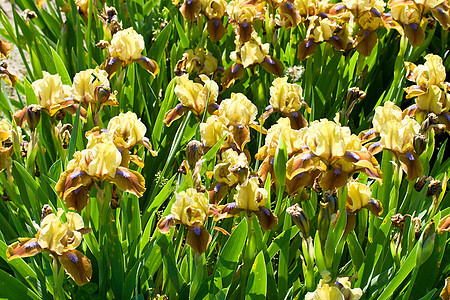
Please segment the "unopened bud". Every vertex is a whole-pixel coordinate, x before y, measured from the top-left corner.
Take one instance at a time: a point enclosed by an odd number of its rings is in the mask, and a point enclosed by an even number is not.
[[[425,151],[427,144],[426,138],[425,136],[420,134],[416,134],[415,136],[414,134],[414,143],[413,141],[414,148],[417,154],[420,155]]]
[[[329,203],[329,207],[331,212],[331,214],[336,213],[339,209],[339,205],[337,195],[336,193],[325,192],[323,196],[324,200],[324,202]]]
[[[51,209],[50,205],[46,204],[42,207],[41,214],[41,219],[44,219],[45,217],[53,212],[52,207]]]
[[[29,105],[26,112],[26,116],[28,125],[31,131],[34,131],[38,124],[40,120],[41,114],[41,107],[36,105]]]
[[[192,140],[187,144],[186,151],[186,155],[189,165],[193,168],[199,159],[203,156],[203,152],[202,143],[196,140]]]
[[[302,234],[302,237],[306,239],[309,235],[309,223],[305,213],[301,207],[297,204],[294,205],[286,209],[286,212],[291,215],[292,219],[292,220],[295,224],[300,230]]]
[[[319,236],[322,246],[324,246],[326,241],[330,225],[331,219],[331,215],[329,203],[326,203],[320,202],[320,210],[318,220],[318,228]]]
[[[111,94],[111,92],[109,88],[103,85],[100,85],[96,87],[94,92],[95,98],[95,99],[97,102],[98,103],[103,103],[107,102]]]

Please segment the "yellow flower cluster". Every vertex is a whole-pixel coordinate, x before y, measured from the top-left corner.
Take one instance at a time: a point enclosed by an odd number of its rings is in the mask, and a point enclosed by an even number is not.
[[[450,83],[445,82],[446,76],[445,68],[441,57],[433,54],[429,54],[425,56],[425,64],[416,66],[415,64],[407,62],[405,64],[408,72],[407,79],[417,84],[404,89],[407,93],[406,98],[415,98],[415,104],[406,109],[406,115],[415,116],[419,122],[423,122],[429,113],[434,113],[438,118],[439,122],[446,131],[450,130]]]
[[[91,131],[86,134],[88,141],[87,149],[74,153],[74,158],[68,163],[67,170],[63,172],[55,188],[58,194],[64,201],[68,208],[80,211],[86,206],[90,196],[90,192],[95,182],[106,181],[113,183],[121,190],[141,196],[145,190],[145,180],[141,174],[128,168],[130,162],[135,162],[138,166],[143,167],[143,162],[137,155],[130,155],[130,151],[135,145],[140,144],[148,147],[152,154],[149,141],[144,136],[146,129],[144,124],[139,120],[135,114],[131,112],[127,112],[111,119],[106,131]]]

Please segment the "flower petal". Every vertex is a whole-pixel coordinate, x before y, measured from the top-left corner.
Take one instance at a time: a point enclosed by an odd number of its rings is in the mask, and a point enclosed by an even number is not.
[[[276,215],[273,214],[270,210],[263,206],[259,206],[259,211],[255,213],[259,221],[261,228],[266,231],[270,230],[276,227],[278,223],[278,219]]]
[[[84,255],[80,252],[74,249],[69,251],[65,252],[60,256],[57,257],[68,275],[74,280],[77,285],[81,286],[89,282],[92,276],[92,268],[90,260]]]
[[[208,246],[211,240],[211,236],[207,231],[203,225],[197,226],[199,225],[194,225],[196,226],[189,227],[187,235],[186,242],[194,251],[196,253],[200,255],[206,252]]]
[[[34,256],[36,254],[44,250],[39,246],[39,245],[36,238],[31,238],[29,239],[21,239],[20,241],[16,242],[9,246],[6,252],[6,257],[10,260],[21,257],[21,258]]]
[[[171,126],[172,122],[178,119],[183,116],[186,111],[188,111],[188,108],[181,104],[178,104],[176,107],[166,113],[164,120],[164,122],[168,127]]]
[[[120,190],[132,193],[139,197],[141,197],[146,190],[145,185],[145,180],[143,176],[139,173],[135,171],[127,169],[123,167],[118,167],[114,178],[111,179],[111,182],[115,183]]]

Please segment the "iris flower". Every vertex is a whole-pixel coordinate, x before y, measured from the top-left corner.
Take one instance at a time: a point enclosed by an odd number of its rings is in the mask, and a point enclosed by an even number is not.
[[[175,69],[175,74],[180,76],[184,74],[189,73],[187,74],[195,73],[199,75],[204,74],[208,76],[212,76],[218,67],[218,62],[216,58],[209,53],[207,53],[203,47],[197,47],[194,49],[188,49],[183,55],[182,59],[177,62]]]
[[[74,280],[77,285],[82,286],[90,281],[92,274],[92,269],[90,260],[76,249],[81,243],[83,234],[90,232],[90,228],[85,228],[81,216],[76,213],[70,212],[65,214],[67,221],[63,223],[61,219],[63,212],[60,208],[57,215],[50,213],[42,219],[39,230],[34,238],[19,238],[19,241],[9,246],[6,253],[8,260],[33,256],[44,251],[49,252],[54,258],[58,260],[69,276]]]
[[[104,69],[109,75],[110,78],[118,71],[121,66],[127,67],[130,63],[135,62],[139,63],[142,67],[154,76],[159,72],[159,68],[156,62],[146,57],[141,54],[145,47],[143,36],[139,34],[131,27],[127,29],[121,30],[114,34],[110,44],[108,47],[108,58],[104,65]]]
[[[416,65],[412,63],[406,62],[405,65],[407,69],[407,79],[417,84],[404,89],[407,93],[406,98],[415,98],[415,104],[409,107],[405,111],[405,115],[414,116],[421,124],[430,113],[434,113],[438,117],[438,122],[444,126],[446,130],[450,130],[450,83],[445,82],[446,76],[445,68],[441,57],[431,54],[429,54],[424,57],[426,61],[424,65]]]
[[[310,113],[311,111],[309,107],[305,101],[303,101],[302,93],[302,89],[300,85],[288,83],[287,80],[287,76],[282,78],[276,78],[273,82],[270,91],[271,98],[269,100],[270,105],[266,109],[263,119],[267,119],[274,111],[278,111],[285,117],[290,118],[292,129],[299,129],[308,125],[306,120],[299,111],[301,107],[306,107],[307,112]]]
[[[305,300],[359,300],[362,296],[362,290],[359,288],[351,289],[351,283],[348,277],[338,277],[335,282],[328,282],[323,279],[320,280],[317,289],[313,292],[308,292],[305,296]]]
[[[372,178],[381,180],[382,174],[377,161],[373,156],[362,144],[360,139],[355,135],[351,133],[349,127],[341,127],[339,123],[322,119],[319,121],[314,121],[309,127],[301,130],[305,130],[305,143],[303,151],[293,156],[287,163],[287,178],[290,180],[303,173],[309,173],[319,170],[318,182],[320,187],[325,191],[332,190],[345,186],[348,179],[352,174],[360,172],[364,173]]]
[[[175,224],[179,223],[188,228],[188,232],[186,242],[197,254],[205,253],[211,240],[211,237],[204,226],[204,224],[210,214],[209,202],[205,194],[197,192],[194,188],[190,188],[175,195],[176,199],[171,208],[171,214],[161,220],[158,225],[158,230],[162,233],[167,233]]]
[[[128,148],[141,141],[138,141],[141,133],[134,130],[128,126],[120,126],[114,125],[114,121],[110,127],[110,132],[93,132],[87,134],[89,141],[87,149],[74,153],[74,158],[68,163],[66,171],[62,173],[55,189],[61,199],[63,199],[68,208],[80,211],[85,207],[90,197],[90,192],[95,183],[106,181],[115,184],[118,189],[135,194],[136,196],[141,197],[145,190],[145,180],[141,174],[128,168],[130,160],[137,162],[138,165],[142,166],[141,161],[138,159],[129,155]],[[125,131],[119,131],[122,127]],[[118,148],[115,143],[120,146]]]
[[[8,161],[13,153],[14,149],[13,150],[12,133],[12,126],[7,119],[2,118],[0,121],[0,144],[1,142],[0,149],[0,171],[4,170],[7,166],[8,165]]]
[[[232,216],[244,210],[248,214],[256,214],[262,229],[266,231],[274,228],[278,223],[277,216],[272,213],[269,209],[265,207],[269,195],[265,189],[260,186],[260,178],[256,177],[250,177],[243,183],[236,187],[237,192],[234,197],[235,201],[224,206],[222,212],[227,214],[227,216]]]
[[[165,116],[164,123],[169,126],[176,120],[183,116],[186,111],[192,111],[200,120],[204,113],[205,109],[209,109],[210,113],[214,112],[214,110],[218,108],[216,103],[219,93],[219,88],[216,82],[210,79],[205,75],[199,75],[204,84],[196,83],[189,79],[188,74],[184,74],[184,75],[177,77],[177,83],[175,88],[175,92],[181,103],[179,104],[173,109],[167,112]]]

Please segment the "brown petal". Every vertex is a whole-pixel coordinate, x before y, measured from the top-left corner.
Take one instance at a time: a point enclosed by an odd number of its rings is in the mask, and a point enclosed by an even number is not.
[[[36,238],[32,238],[28,239],[21,239],[20,241],[16,242],[9,246],[6,252],[6,257],[10,260],[17,258],[21,258],[34,256],[36,254],[43,251],[43,250],[39,245]]]
[[[347,217],[346,224],[343,235],[344,236],[348,235],[351,231],[353,231],[356,225],[356,213],[354,213],[346,211]],[[337,214],[336,219],[337,221],[338,216]],[[338,213],[339,215],[339,212]]]
[[[326,171],[321,177],[319,181],[319,184],[321,188],[325,191],[332,191],[337,189],[346,185],[349,175],[348,173],[342,171],[342,169],[336,167]]]
[[[141,66],[155,77],[159,72],[159,67],[157,63],[155,61],[144,56],[141,56],[140,58],[135,61],[141,65]]]
[[[437,229],[437,231],[439,234],[445,232],[450,232],[450,215],[446,215],[439,223]]]
[[[163,121],[168,127],[171,126],[172,122],[178,119],[183,116],[186,111],[188,111],[188,109],[184,106],[182,104],[178,104],[175,108],[167,112]]]
[[[72,170],[67,170],[61,174],[60,178],[55,187],[55,189],[59,197],[64,200],[66,206],[70,209],[75,210],[79,212],[85,207],[90,197],[90,192],[93,186],[93,181],[91,177],[81,169],[77,168]]]
[[[295,27],[301,20],[301,18],[298,12],[290,1],[284,1],[286,2],[281,3],[279,7],[279,11],[281,19],[281,20],[285,22],[285,28]]]
[[[412,46],[415,47],[421,45],[425,38],[425,34],[423,30],[419,24],[411,23],[413,24],[404,25],[405,34],[409,41]]]
[[[238,124],[239,125],[231,126],[230,131],[232,133],[232,137],[237,146],[240,150],[243,150],[245,145],[249,140],[250,142],[250,131],[248,127],[247,126],[243,126]]]
[[[409,151],[407,152],[398,156],[402,168],[407,174],[407,180],[410,181],[414,180],[422,176],[423,172],[423,167],[420,161],[419,157],[415,152]]]
[[[209,202],[212,204],[217,204],[227,195],[229,186],[227,184],[219,182],[215,182],[211,187],[211,188],[208,192],[209,198]]]
[[[369,210],[372,214],[376,216],[380,216],[382,214],[383,210],[382,204],[377,200],[372,198],[371,198],[369,202],[363,207]]]
[[[12,49],[12,44],[8,42],[4,41],[1,38],[0,41],[0,59],[4,59],[7,58]]]
[[[291,179],[295,176],[303,172],[307,172],[314,168],[316,164],[320,161],[320,158],[318,157],[310,151],[307,151],[296,155],[289,159],[286,165],[286,178]]]
[[[159,232],[164,233],[164,234],[169,232],[171,228],[175,225],[176,221],[173,215],[171,214],[168,215],[160,220],[157,226]]]
[[[263,206],[261,206],[260,208],[259,206],[259,211],[255,213],[259,221],[259,223],[261,227],[264,231],[267,231],[273,229],[277,226],[278,222],[278,220],[277,216],[273,214],[270,210]]]
[[[243,43],[247,42],[251,39],[251,35],[253,31],[253,27],[252,23],[244,21],[243,23],[239,24],[237,31],[240,39],[240,42]]]
[[[28,107],[25,107],[21,110],[19,110],[15,112],[13,116],[15,120],[16,124],[22,128],[24,128],[23,127],[27,121],[27,113]]]
[[[186,242],[194,251],[196,253],[200,255],[206,252],[208,246],[211,240],[211,236],[207,231],[203,225],[198,226],[198,225],[190,227],[189,227],[187,235]]]
[[[118,71],[123,64],[124,63],[120,60],[116,58],[110,58],[102,65],[103,69],[108,73],[110,79],[117,71]]]
[[[303,128],[308,127],[308,123],[304,116],[300,113],[298,112],[293,112],[286,116],[290,119],[290,121],[292,129],[297,130]]]
[[[279,77],[283,76],[284,72],[284,66],[282,62],[279,59],[268,56],[267,55],[261,64],[261,65],[265,70],[274,75],[278,77]]]
[[[358,39],[357,37],[358,43],[356,49],[361,55],[366,56],[370,56],[371,53],[373,48],[374,48],[378,41],[376,32],[374,31],[365,30],[361,28],[358,33]]]
[[[220,41],[226,32],[225,28],[224,28],[222,20],[218,18],[216,18],[208,20],[207,25],[207,30],[210,36],[210,38],[212,42],[216,42]]]
[[[301,61],[305,60],[306,58],[312,55],[316,51],[318,44],[311,39],[305,39],[298,45],[298,49],[297,56]]]
[[[242,78],[245,73],[245,70],[242,64],[240,64],[234,63],[234,64],[225,70],[222,78],[221,81],[225,88],[229,88],[234,82],[236,80]]]
[[[180,6],[180,11],[185,19],[189,22],[191,22],[195,21],[197,17],[201,10],[201,4],[199,0],[185,0],[181,7]]]
[[[308,172],[303,172],[298,174],[291,179],[286,178],[286,192],[290,195],[296,195],[301,188],[305,187],[312,188],[313,185],[316,177],[320,174],[320,170],[312,170]]]
[[[158,154],[158,152],[152,149],[151,143],[150,142],[148,138],[144,137],[142,141],[138,142],[141,144],[149,151],[152,156],[157,156]],[[144,167],[142,167],[139,165],[142,169]],[[143,162],[142,163],[143,165]]]
[[[140,198],[146,190],[145,185],[145,180],[143,176],[139,173],[135,171],[119,166],[116,172],[115,177],[111,179],[111,182],[115,183],[120,190],[134,194]]]
[[[437,19],[443,28],[444,30],[448,30],[450,27],[450,12],[448,6],[446,7],[442,4],[431,9],[432,15],[433,15],[435,19]]]
[[[80,252],[74,249],[69,251],[65,252],[60,256],[57,257],[68,275],[73,279],[78,286],[82,286],[90,281],[92,276],[92,268],[90,260]]]
[[[69,209],[78,211],[79,213],[86,205],[90,198],[90,193],[92,189],[94,183],[91,179],[90,181],[87,185],[83,185],[66,193],[63,200],[65,204]]]

